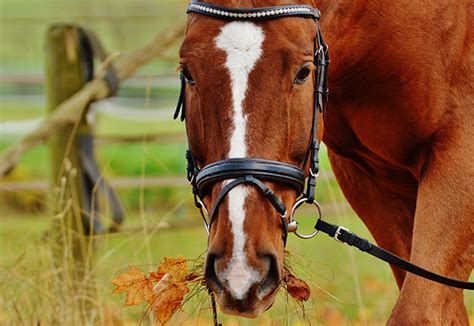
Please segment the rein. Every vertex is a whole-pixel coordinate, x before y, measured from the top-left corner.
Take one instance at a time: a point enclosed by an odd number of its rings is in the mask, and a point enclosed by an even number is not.
[[[281,217],[284,244],[286,245],[287,234],[291,232],[303,239],[310,239],[320,232],[326,233],[338,241],[356,247],[362,251],[411,273],[442,284],[463,289],[474,290],[474,283],[449,278],[421,268],[375,245],[351,232],[344,227],[331,224],[322,220],[321,208],[315,200],[316,179],[319,169],[319,156],[320,142],[317,137],[318,127],[318,114],[325,115],[328,95],[328,78],[329,54],[328,47],[323,38],[319,25],[320,13],[318,9],[305,5],[290,5],[256,8],[230,8],[191,0],[186,13],[200,14],[223,20],[238,20],[257,21],[275,19],[285,17],[299,17],[313,19],[316,24],[314,63],[316,67],[316,74],[314,82],[314,103],[312,113],[312,125],[307,155],[300,167],[281,162],[256,158],[233,158],[215,162],[201,168],[191,150],[186,151],[187,167],[187,178],[191,185],[196,207],[200,209],[206,229],[208,233],[218,211],[220,205],[231,190],[240,184],[249,184],[259,189]],[[319,214],[313,233],[307,235],[298,233],[297,228],[297,223],[294,217],[295,212],[303,203],[314,204]],[[288,185],[297,191],[300,196],[294,205],[288,220],[286,208],[282,201],[263,181],[271,181]],[[185,76],[180,73],[181,89],[174,117],[184,120],[186,116],[186,88],[187,84]],[[217,183],[224,181],[224,185],[215,199],[210,214],[202,199],[207,196],[211,187]],[[218,326],[215,299],[211,292],[211,300],[214,318],[214,324]],[[309,164],[309,174],[306,179],[305,167]]]
[[[392,265],[396,266],[408,272],[445,285],[462,289],[474,290],[474,283],[450,278],[437,274],[422,268],[391,253],[373,244],[366,239],[360,237],[341,226],[331,224],[319,218],[314,228],[328,235],[338,241],[355,247],[362,251],[367,253]]]

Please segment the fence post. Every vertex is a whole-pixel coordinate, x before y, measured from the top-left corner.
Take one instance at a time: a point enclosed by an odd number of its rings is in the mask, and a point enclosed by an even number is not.
[[[51,172],[51,200],[54,217],[50,239],[53,246],[54,265],[59,272],[58,287],[63,299],[64,307],[58,307],[57,323],[79,324],[92,323],[94,318],[93,305],[96,290],[93,273],[94,248],[93,239],[88,235],[84,226],[84,218],[92,218],[88,216],[88,211],[84,207],[85,189],[79,147],[79,137],[92,133],[85,120],[86,109],[76,124],[68,128],[55,132],[49,141]],[[46,71],[45,86],[46,90],[48,111],[52,112],[60,104],[80,90],[84,84],[92,78],[93,70],[93,63],[90,51],[82,40],[83,36],[82,31],[79,27],[67,24],[57,24],[50,27],[47,32],[45,49]],[[68,316],[60,314],[67,311]]]

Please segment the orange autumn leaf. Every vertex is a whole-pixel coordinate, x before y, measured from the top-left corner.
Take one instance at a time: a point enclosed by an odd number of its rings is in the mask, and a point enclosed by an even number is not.
[[[146,300],[150,303],[156,318],[162,324],[166,323],[181,306],[185,296],[189,291],[187,284],[196,280],[198,276],[189,273],[186,259],[181,256],[174,258],[168,258],[167,256],[159,266],[156,272],[151,272],[148,277],[139,269],[135,267],[131,267],[129,271],[115,278],[112,282],[117,288],[112,293],[118,293],[127,292],[125,306],[137,305]],[[156,284],[154,288],[152,284]]]
[[[288,273],[285,277],[284,280],[286,284],[288,293],[290,294],[292,298],[298,301],[306,301],[309,299],[310,295],[310,289],[307,283],[304,281],[295,277],[294,275]]]
[[[170,280],[173,282],[182,282],[185,280],[188,273],[188,268],[186,259],[182,256],[178,256],[177,258],[171,258],[165,257],[163,262],[159,265],[157,272],[159,274],[169,274]]]
[[[146,276],[144,272],[139,269],[135,267],[130,267],[129,271],[118,276],[111,282],[117,287],[113,292],[114,294],[118,293],[127,292],[127,294],[125,302],[125,306],[131,306],[138,305],[146,300],[149,301],[152,299],[152,295],[153,283]]]
[[[154,290],[153,301],[153,310],[156,318],[161,324],[165,324],[181,306],[183,301],[184,297],[189,290],[185,283],[180,282],[178,283],[173,283],[172,278],[169,274],[165,274],[161,281],[157,283]]]

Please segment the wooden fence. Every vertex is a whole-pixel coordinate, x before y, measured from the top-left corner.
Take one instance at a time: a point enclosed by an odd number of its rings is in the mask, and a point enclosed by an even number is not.
[[[164,35],[158,35],[147,45],[127,55],[106,53],[96,38],[81,27],[69,24],[55,24],[48,29],[46,37],[45,52],[46,66],[45,83],[48,111],[48,115],[35,130],[27,134],[0,154],[0,177],[5,176],[14,169],[24,153],[38,145],[47,142],[50,149],[51,163],[51,179],[48,185],[48,191],[52,196],[51,209],[55,217],[49,236],[58,270],[61,286],[71,287],[71,293],[75,293],[74,304],[84,323],[90,323],[93,315],[90,297],[94,297],[94,237],[90,236],[105,231],[98,219],[99,202],[96,196],[98,192],[102,191],[111,204],[115,227],[122,222],[123,212],[120,203],[112,188],[105,183],[94,158],[94,136],[86,122],[86,116],[90,104],[115,94],[121,82],[131,76],[137,69],[157,56],[175,43],[184,32],[184,23],[180,23]],[[9,190],[21,188],[43,187],[47,184],[42,180],[21,185],[1,182],[2,190]],[[176,183],[177,179],[167,179],[153,180],[153,185]],[[94,55],[98,55],[101,62],[99,69],[94,69]],[[122,184],[133,184],[136,180],[122,180]],[[65,256],[70,263],[64,266]]]

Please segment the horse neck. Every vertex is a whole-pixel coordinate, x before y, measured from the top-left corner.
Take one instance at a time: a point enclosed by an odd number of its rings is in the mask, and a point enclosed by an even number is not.
[[[339,75],[344,74],[359,63],[363,62],[364,56],[364,52],[372,48],[377,41],[373,33],[373,26],[366,26],[369,24],[377,24],[373,18],[368,18],[369,12],[370,1],[364,0],[320,0],[315,3],[321,11],[322,15],[321,20],[321,28],[327,43],[329,44],[332,60],[330,71],[332,76],[337,78]]]
[[[407,70],[417,70],[425,67],[428,62],[439,62],[436,69],[429,70],[439,72],[444,69],[443,64],[449,63],[443,58],[451,58],[463,45],[463,41],[455,37],[457,33],[463,35],[462,28],[468,0],[461,0],[457,6],[436,3],[412,1],[352,0],[315,0],[316,4],[322,11],[321,23],[322,31],[330,48],[332,60],[330,71],[330,83],[334,92],[345,83],[356,83],[362,80],[364,85],[371,80],[381,79],[386,80],[385,76],[405,74]],[[380,83],[373,83],[380,87]]]

